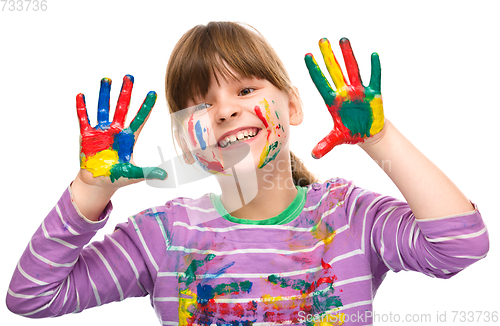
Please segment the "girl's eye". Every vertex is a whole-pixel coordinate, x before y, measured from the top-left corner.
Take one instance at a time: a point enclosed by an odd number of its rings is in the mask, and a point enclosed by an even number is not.
[[[211,107],[211,105],[207,103],[201,103],[197,105],[196,106],[196,111],[200,111],[205,110]]]
[[[253,92],[256,89],[250,88],[245,88],[241,90],[239,94],[240,96],[244,96],[249,94]]]

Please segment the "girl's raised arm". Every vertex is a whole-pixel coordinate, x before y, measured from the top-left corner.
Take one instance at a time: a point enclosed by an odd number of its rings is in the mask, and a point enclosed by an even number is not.
[[[358,144],[380,165],[402,193],[417,219],[426,219],[466,213],[475,209],[465,196],[444,173],[427,158],[414,146],[384,117],[381,92],[381,73],[379,57],[376,53],[372,53],[372,73],[370,82],[368,87],[363,86],[356,61],[349,40],[342,38],[340,43],[350,82],[350,86],[346,81],[344,76],[327,39],[322,39],[319,43],[325,62],[336,88],[335,92],[321,71],[311,53],[306,55],[305,60],[313,81],[322,96],[329,111],[334,121],[334,129],[313,149],[312,156],[319,159],[326,154],[334,147],[340,144]],[[381,162],[392,162],[383,166]]]
[[[156,92],[150,92],[129,127],[123,128],[129,105],[134,78],[128,74],[124,79],[113,120],[109,121],[109,100],[111,80],[102,78],[98,109],[98,124],[94,127],[90,126],[83,94],[77,95],[77,111],[81,130],[80,170],[77,177],[42,223],[31,239],[16,267],[7,293],[7,305],[10,310],[23,316],[34,318],[54,316],[75,312],[114,301],[120,301],[128,297],[144,296],[152,291],[152,277],[157,271],[156,257],[148,254],[146,242],[141,236],[140,228],[135,226],[134,217],[102,241],[88,244],[97,231],[104,226],[112,208],[110,198],[118,188],[147,178],[166,179],[166,172],[158,168],[141,168],[134,165],[132,159],[134,144],[156,101]],[[150,220],[157,233],[152,239],[164,238],[154,216],[141,217],[143,228]],[[127,233],[122,228],[131,228],[131,232]],[[160,248],[161,244],[155,243],[155,248]]]
[[[164,179],[168,176],[162,168],[141,168],[134,165],[133,160],[133,148],[142,129],[149,116],[156,101],[157,95],[152,91],[148,93],[140,109],[128,128],[123,128],[129,107],[134,79],[132,75],[125,75],[112,122],[109,121],[109,116],[111,80],[107,78],[102,78],[98,106],[98,123],[95,127],[91,127],[88,117],[84,94],[78,94],[76,98],[77,112],[80,124],[81,141],[80,152],[80,170],[72,185],[73,198],[81,213],[90,220],[95,221],[99,216],[115,191],[121,187],[147,179]]]

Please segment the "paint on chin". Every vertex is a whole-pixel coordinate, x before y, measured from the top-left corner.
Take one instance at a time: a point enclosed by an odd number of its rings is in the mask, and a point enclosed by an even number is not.
[[[189,118],[187,125],[187,132],[189,140],[191,144],[190,149],[199,165],[207,172],[213,174],[228,174],[224,171],[224,167],[219,158],[218,160],[215,150],[218,149],[215,138],[211,141],[215,144],[211,144],[210,135],[210,127],[202,125],[204,119],[194,119],[194,113]],[[197,149],[201,149],[204,153],[196,153]]]
[[[198,162],[202,167],[206,171],[212,174],[223,174],[227,175],[221,162],[217,160],[216,156],[215,158],[215,153],[211,152],[213,153],[213,160],[208,160],[203,156],[195,153],[195,157]]]

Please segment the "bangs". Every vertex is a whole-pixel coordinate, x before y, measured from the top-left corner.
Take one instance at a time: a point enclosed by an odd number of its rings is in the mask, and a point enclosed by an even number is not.
[[[255,30],[251,30],[239,24],[230,22],[212,22],[207,25],[199,25],[187,32],[179,41],[174,49],[168,64],[166,78],[166,96],[171,114],[186,107],[189,100],[195,101],[196,97],[204,97],[207,93],[213,76],[218,84],[220,84],[219,78],[238,80],[237,76],[232,73],[229,68],[244,77],[251,78],[255,77],[266,79],[279,89],[288,91],[291,87],[289,79],[283,65],[274,51],[264,38]]]

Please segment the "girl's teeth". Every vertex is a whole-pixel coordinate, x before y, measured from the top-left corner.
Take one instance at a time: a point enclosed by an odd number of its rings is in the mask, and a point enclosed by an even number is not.
[[[253,131],[248,132],[246,130],[241,133],[238,133],[236,136],[234,135],[229,136],[220,142],[220,147],[224,148],[229,146],[241,140],[245,140],[254,137],[257,133]]]

